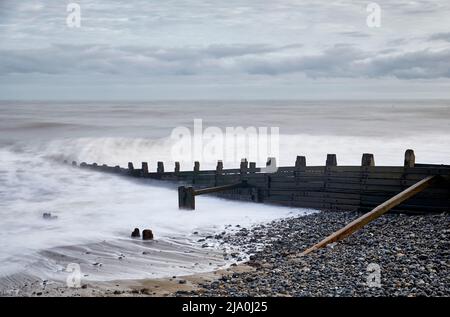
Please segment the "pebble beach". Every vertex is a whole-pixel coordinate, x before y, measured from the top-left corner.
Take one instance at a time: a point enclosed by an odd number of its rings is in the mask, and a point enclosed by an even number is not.
[[[249,252],[253,254],[247,264],[255,270],[241,273],[225,274],[214,282],[200,285],[199,290],[176,292],[175,296],[352,296],[450,296],[449,249],[450,218],[448,214],[410,216],[399,214],[387,214],[376,220],[342,242],[336,243],[303,257],[299,254],[304,250],[357,217],[357,213],[322,212],[301,217],[274,222],[268,225],[255,227],[251,230],[244,229],[235,235],[223,237],[225,241],[241,245]],[[380,277],[380,285],[374,286],[370,283],[369,276],[373,271],[374,265],[379,267]],[[254,249],[255,241],[266,241],[266,246],[259,251]]]

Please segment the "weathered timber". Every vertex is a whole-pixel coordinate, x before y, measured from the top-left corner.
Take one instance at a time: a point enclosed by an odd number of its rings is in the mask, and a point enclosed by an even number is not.
[[[239,183],[226,185],[207,188],[194,190],[193,187],[188,187],[182,186],[178,187],[179,199],[179,209],[186,209],[195,210],[195,196],[206,194],[215,193],[227,190],[231,190],[231,189],[247,187],[249,185],[244,181]]]
[[[405,155],[404,166],[407,167],[411,167],[411,168],[415,166],[415,155],[413,150],[409,149],[407,151],[406,149]]]
[[[162,174],[160,173],[164,173],[164,163],[160,161],[158,162],[157,163],[157,173]]]
[[[373,154],[364,153],[362,157],[360,166],[337,166],[337,160],[336,155],[328,155],[326,166],[306,166],[306,159],[303,155],[296,158],[294,166],[286,166],[276,167],[275,159],[269,157],[266,167],[258,168],[255,163],[243,159],[239,168],[229,169],[223,169],[223,161],[218,161],[215,169],[200,170],[200,162],[195,162],[193,171],[180,171],[180,164],[176,161],[174,171],[165,172],[161,161],[156,172],[148,172],[148,167],[144,163],[140,169],[135,169],[130,162],[128,168],[110,167],[103,165],[81,163],[80,167],[124,176],[141,177],[177,183],[186,187],[195,186],[192,191],[236,184],[245,181],[249,187],[241,187],[208,193],[213,195],[229,199],[261,202],[286,206],[313,208],[323,210],[356,210],[366,212],[424,178],[435,175],[441,175],[444,181],[438,182],[417,195],[409,201],[394,207],[392,212],[442,212],[450,210],[450,183],[448,179],[450,175],[450,166],[437,164],[415,164],[415,156],[413,151],[409,150],[405,152],[405,166],[375,166]],[[195,208],[195,202],[186,202],[190,209]]]
[[[435,176],[429,176],[396,195],[375,208],[371,211],[358,218],[347,225],[343,228],[337,231],[303,252],[302,255],[306,255],[311,252],[334,242],[339,241],[349,236],[367,224],[383,215],[391,209],[406,200],[423,191],[437,181],[440,176],[433,175]]]
[[[146,162],[142,162],[142,176],[144,176],[148,175],[148,163]]]
[[[200,163],[197,161],[195,161],[194,164],[194,172],[200,172]]]
[[[221,174],[223,171],[223,163],[220,159],[217,163],[216,169],[216,173],[219,174]]]
[[[327,154],[326,166],[328,167],[333,166],[337,166],[337,159],[336,154]]]
[[[179,209],[195,210],[195,195],[193,194],[194,190],[193,187],[189,187],[182,186],[178,187],[178,193]]]
[[[362,157],[362,160],[361,165],[364,166],[375,166],[375,165],[374,155],[372,155],[374,154],[364,153]]]

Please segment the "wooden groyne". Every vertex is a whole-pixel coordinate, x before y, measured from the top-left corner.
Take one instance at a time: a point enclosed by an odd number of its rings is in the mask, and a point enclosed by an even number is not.
[[[176,162],[173,171],[166,171],[163,162],[158,162],[156,172],[149,172],[148,163],[144,161],[139,169],[131,163],[126,167],[81,163],[80,167],[132,177],[152,179],[176,183],[185,189],[179,189],[180,208],[195,209],[195,201],[182,203],[183,199],[188,200],[199,194],[210,194],[230,199],[250,201],[295,207],[311,208],[320,210],[341,211],[357,211],[366,212],[371,210],[409,187],[430,176],[440,175],[439,181],[394,207],[393,211],[410,213],[445,212],[450,210],[450,165],[426,164],[415,163],[415,156],[413,150],[406,150],[403,166],[376,166],[374,156],[370,154],[363,154],[360,166],[339,166],[336,154],[327,154],[325,166],[307,166],[305,156],[297,156],[294,166],[278,167],[274,173],[268,172],[273,170],[273,161],[269,169],[256,167],[256,164],[243,159],[238,169],[224,169],[220,160],[215,170],[201,170],[199,162],[195,162],[192,171],[180,171],[180,164]],[[77,166],[76,161],[71,164]]]

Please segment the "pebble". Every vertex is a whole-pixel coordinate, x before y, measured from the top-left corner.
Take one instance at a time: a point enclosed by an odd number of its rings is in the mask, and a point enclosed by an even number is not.
[[[290,218],[245,230],[222,237],[231,245],[238,246],[243,250],[252,250],[248,264],[256,268],[254,272],[233,273],[230,277],[226,277],[210,283],[205,283],[200,289],[182,293],[186,296],[252,296],[256,295],[271,296],[416,296],[450,296],[450,275],[448,257],[448,238],[450,219],[448,214],[428,214],[423,216],[387,214],[376,220],[346,239],[326,248],[318,250],[304,257],[300,257],[301,252],[358,217],[356,212],[321,212],[297,218]],[[381,285],[368,283],[370,274],[374,273],[379,267]],[[441,233],[446,234],[446,239],[441,238]],[[238,255],[231,253],[233,259]],[[259,247],[254,244],[258,241]]]

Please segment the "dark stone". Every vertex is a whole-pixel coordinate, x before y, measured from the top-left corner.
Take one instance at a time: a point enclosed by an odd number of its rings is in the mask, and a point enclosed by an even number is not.
[[[153,240],[154,237],[153,234],[152,230],[148,229],[144,229],[142,233],[142,239],[145,240]]]
[[[132,233],[131,232],[131,237],[134,238],[139,238],[140,236],[140,230],[137,228],[136,227]]]
[[[140,291],[141,295],[142,294],[150,295],[151,293],[151,291],[147,288],[142,288]]]
[[[44,212],[42,216],[43,216],[44,219],[48,220],[52,220],[57,219],[57,216],[51,216],[53,215],[49,212]]]

